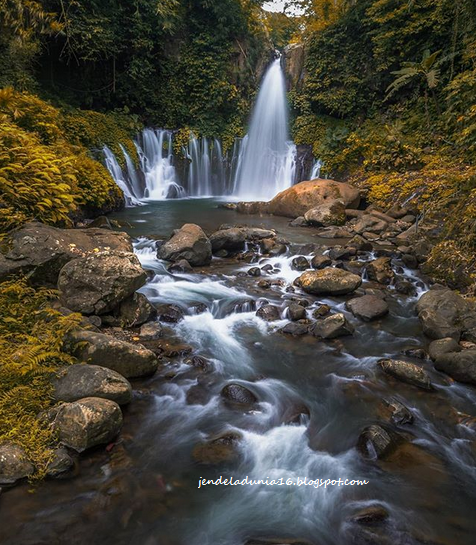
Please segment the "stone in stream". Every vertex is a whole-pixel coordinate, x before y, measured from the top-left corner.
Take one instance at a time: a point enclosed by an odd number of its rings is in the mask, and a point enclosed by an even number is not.
[[[57,477],[65,473],[70,470],[74,466],[74,462],[67,449],[63,447],[59,447],[54,450],[52,458],[48,464],[46,470],[46,475],[49,477]]]
[[[240,251],[244,249],[246,240],[245,234],[243,230],[239,228],[230,228],[228,229],[218,230],[210,236],[210,241],[213,253],[221,250],[232,251]]]
[[[108,444],[117,436],[121,429],[123,420],[121,410],[118,404],[110,400],[93,397],[87,397],[71,403],[65,403],[48,411],[46,417],[52,424],[53,428],[58,434],[58,438],[62,444],[78,452],[82,452],[97,445]]]
[[[221,396],[228,402],[233,405],[236,405],[244,407],[249,407],[257,403],[258,401],[257,397],[247,388],[239,384],[234,383],[230,383],[224,387],[221,391]]]
[[[331,306],[324,304],[320,304],[313,312],[313,317],[316,318],[320,318],[325,316],[329,314],[331,310]]]
[[[259,245],[262,253],[265,254],[269,254],[277,244],[276,240],[272,238],[266,238],[261,240],[260,239]]]
[[[163,329],[162,325],[158,322],[152,321],[154,322],[149,322],[141,326],[139,334],[140,338],[145,341],[155,340],[162,337],[163,333]]]
[[[462,349],[459,343],[453,338],[449,337],[432,341],[429,346],[429,355],[431,360],[435,361],[441,356],[445,354],[450,353],[460,352]]]
[[[193,272],[193,268],[190,264],[186,259],[179,259],[179,260],[175,262],[170,264],[167,268],[168,271],[172,273],[191,273]]]
[[[436,359],[434,364],[436,369],[447,374],[459,382],[476,385],[476,349],[463,350],[463,351],[440,354]]]
[[[56,286],[60,270],[70,261],[79,257],[89,254],[109,250],[129,253],[133,251],[130,237],[126,233],[112,231],[108,229],[89,228],[85,229],[62,229],[53,227],[37,222],[30,222],[8,234],[5,240],[5,246],[9,250],[4,254],[0,252],[0,282],[13,275],[28,274],[30,281],[36,284]]]
[[[355,524],[364,525],[377,525],[386,522],[389,517],[389,513],[383,506],[379,505],[374,505],[367,507],[363,508],[353,514],[350,520]]]
[[[365,321],[372,321],[383,317],[387,315],[389,311],[388,304],[383,299],[373,295],[364,295],[364,296],[352,299],[346,303],[346,308],[350,310],[353,315]]]
[[[326,226],[344,225],[346,221],[345,206],[341,200],[336,199],[334,200],[329,200],[322,204],[307,211],[304,215],[306,222],[310,225],[328,227]]]
[[[114,310],[137,290],[145,284],[147,276],[136,256],[131,253],[105,251],[91,255],[71,260],[61,269],[58,280],[58,289],[60,293],[60,300],[63,305],[73,311],[88,315],[102,315]]]
[[[286,245],[281,243],[277,243],[269,252],[269,256],[273,257],[284,254],[286,253],[287,249]]]
[[[199,226],[194,224],[185,224],[178,230],[174,234],[169,241],[165,242],[159,249],[157,255],[159,259],[170,261],[177,261],[181,259],[185,259],[193,266],[201,266],[210,264],[212,257],[212,246],[210,240]]]
[[[291,263],[291,267],[293,270],[300,271],[304,271],[310,268],[310,265],[308,260],[303,256],[298,256],[294,258],[293,259]]]
[[[160,304],[156,306],[158,320],[163,322],[170,323],[176,323],[184,318],[184,314],[182,310],[178,305],[170,304]]]
[[[354,331],[354,327],[350,324],[342,313],[338,313],[318,321],[309,329],[313,336],[325,339],[333,339],[338,337],[352,335]]]
[[[156,317],[157,311],[150,303],[145,295],[140,293],[135,293],[124,301],[113,311],[112,315],[101,316],[102,326],[123,327],[132,327],[139,326]]]
[[[193,459],[197,462],[204,465],[216,465],[224,463],[228,463],[236,461],[239,457],[238,445],[243,437],[241,433],[233,431],[229,431],[223,433],[216,437],[212,438],[205,442],[198,444],[193,448],[192,455]]]
[[[309,326],[305,324],[292,322],[285,325],[280,331],[282,333],[287,335],[296,336],[301,336],[307,334],[309,330]]]
[[[326,255],[316,255],[311,259],[311,264],[312,268],[317,270],[324,269],[332,264],[332,260]]]
[[[158,364],[157,358],[153,352],[145,348],[139,344],[134,344],[120,340],[108,335],[91,331],[84,330],[80,330],[71,334],[70,342],[72,354],[82,361],[108,368],[117,372],[126,378],[133,378],[151,375],[157,370]]]
[[[386,230],[388,226],[388,222],[378,217],[369,214],[365,214],[358,219],[354,226],[355,233],[362,235],[368,233],[375,234],[379,234]]]
[[[276,321],[281,319],[280,310],[279,308],[273,305],[269,304],[265,304],[258,309],[255,315],[268,322],[272,321]]]
[[[251,267],[247,272],[249,276],[257,277],[261,275],[261,269],[258,267]]]
[[[53,388],[53,397],[54,401],[72,402],[82,398],[91,397],[96,397],[113,400],[120,405],[129,403],[132,398],[132,389],[130,383],[120,374],[110,369],[94,365],[82,364],[77,364],[67,367],[58,373],[51,381]]]
[[[387,421],[397,425],[412,424],[414,420],[414,416],[408,408],[396,399],[393,398],[389,399],[384,399],[379,407],[379,413],[381,417]]]
[[[367,252],[372,251],[373,245],[372,247],[372,243],[365,239],[361,236],[357,234],[348,242],[348,246],[354,248],[358,251],[362,251]]]
[[[299,278],[299,282],[301,287],[305,292],[316,295],[342,295],[351,293],[357,289],[362,283],[361,277],[352,273],[340,269],[332,268],[326,268],[321,270],[307,271],[302,274]]]
[[[306,318],[306,311],[304,307],[296,303],[292,303],[287,307],[286,308],[286,316],[289,320],[293,321],[297,321]]]
[[[357,251],[355,248],[349,247],[335,246],[331,249],[330,249],[328,254],[329,258],[335,261],[348,260],[352,257],[356,255]]]
[[[364,458],[371,459],[381,459],[388,455],[395,448],[398,443],[398,438],[393,433],[387,432],[381,425],[370,425],[362,430],[357,443],[357,450],[361,453]]]
[[[428,373],[422,368],[412,363],[396,360],[386,359],[382,359],[377,362],[379,367],[387,374],[399,380],[426,390],[434,390]]]
[[[304,227],[308,226],[308,224],[304,217],[305,216],[298,216],[298,217],[292,220],[289,224],[290,227]]]
[[[0,486],[7,485],[12,485],[20,480],[31,476],[34,472],[34,466],[29,460],[23,448],[18,445],[7,441],[0,443]]]
[[[394,277],[394,273],[391,266],[391,259],[388,257],[379,257],[379,258],[371,262],[367,265],[367,273],[369,280],[375,281],[382,284],[388,284],[392,281]]]

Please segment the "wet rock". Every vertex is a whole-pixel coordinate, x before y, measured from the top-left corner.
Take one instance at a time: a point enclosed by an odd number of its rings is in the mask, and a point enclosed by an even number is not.
[[[0,445],[0,485],[12,485],[20,480],[28,477],[34,473],[34,466],[28,459],[26,453],[23,448],[15,444],[8,442],[2,442]]]
[[[261,275],[261,269],[258,267],[251,267],[247,272],[249,276],[257,277]]]
[[[304,307],[298,304],[294,303],[291,303],[286,309],[286,316],[289,320],[293,321],[297,321],[306,318],[306,311]]]
[[[348,246],[354,248],[358,251],[362,251],[367,252],[372,251],[373,246],[371,245],[373,244],[361,236],[357,234],[348,242]]]
[[[154,373],[157,369],[158,365],[158,361],[154,353],[139,344],[134,344],[119,340],[111,336],[95,332],[82,330],[73,333],[70,340],[72,353],[80,360],[116,371],[125,378],[132,378],[146,376]]]
[[[417,359],[424,360],[428,359],[428,355],[424,349],[423,348],[415,347],[411,347],[403,350],[403,353],[405,356]]]
[[[388,284],[392,281],[394,277],[394,273],[391,266],[391,262],[390,258],[386,257],[381,257],[373,261],[368,264],[367,269],[368,278],[379,283],[384,284]]]
[[[346,208],[357,208],[360,201],[360,196],[359,191],[350,185],[329,180],[316,179],[311,181],[301,182],[280,193],[270,201],[268,208],[269,213],[280,216],[295,218],[302,216],[309,210],[317,207],[329,201],[340,200],[344,203]]]
[[[352,515],[351,522],[361,525],[378,525],[383,523],[389,518],[389,514],[387,510],[382,506],[378,505],[374,505],[361,509]]]
[[[244,250],[246,238],[242,229],[236,228],[231,228],[229,229],[220,230],[210,235],[210,240],[213,253],[215,253],[220,250],[235,251],[239,251]]]
[[[360,276],[348,272],[340,269],[332,268],[326,268],[321,270],[307,271],[302,274],[299,278],[300,284],[303,290],[308,293],[316,295],[341,295],[350,293],[354,291],[360,286],[362,281]]]
[[[273,231],[268,229],[264,229],[256,227],[243,227],[241,229],[247,241],[252,242],[258,242],[262,240],[276,237],[276,233]]]
[[[292,227],[306,227],[308,224],[304,216],[299,216],[290,222],[289,225]]]
[[[354,231],[358,234],[370,233],[375,234],[379,234],[386,230],[388,226],[388,223],[380,218],[370,215],[366,214],[360,218],[354,226]]]
[[[447,374],[459,382],[476,385],[476,349],[469,349],[458,352],[452,352],[438,355],[434,365],[436,369]]]
[[[388,304],[382,299],[373,295],[364,295],[364,296],[352,299],[346,303],[346,307],[351,311],[353,315],[365,321],[370,321],[381,318],[388,314],[389,310]]]
[[[161,246],[158,251],[158,258],[173,262],[183,259],[187,260],[191,266],[201,266],[210,264],[212,256],[212,246],[210,241],[203,231],[198,225],[192,224],[184,224],[182,228],[175,232],[171,239]]]
[[[64,445],[76,451],[80,452],[98,445],[109,443],[117,436],[121,429],[123,420],[121,411],[118,404],[110,400],[92,397],[88,397],[71,403],[65,403],[48,411],[48,417],[52,423],[54,429],[58,434],[60,442]]]
[[[66,448],[60,447],[54,450],[53,456],[51,460],[48,464],[46,470],[47,476],[52,477],[57,477],[65,473],[70,470],[74,466],[74,462],[72,458],[69,454]]]
[[[324,304],[320,304],[313,312],[313,317],[316,318],[320,318],[325,316],[329,314],[331,310],[331,306]]]
[[[184,259],[181,259],[171,264],[167,267],[167,270],[172,273],[190,273],[194,272],[192,267],[188,261]]]
[[[328,257],[334,261],[347,260],[352,257],[356,255],[357,252],[355,248],[347,247],[334,246],[329,252]]]
[[[259,245],[262,253],[265,254],[269,254],[271,250],[275,247],[277,243],[275,239],[271,238],[266,238],[261,240],[260,239]]]
[[[279,320],[281,319],[280,312],[279,308],[273,305],[266,304],[257,309],[256,315],[267,322]]]
[[[239,384],[234,383],[230,383],[224,387],[221,391],[221,396],[229,403],[236,405],[245,407],[253,405],[257,403],[258,401],[257,397],[247,388]]]
[[[272,284],[270,280],[260,280],[257,284],[257,286],[261,289],[270,289]]]
[[[291,263],[291,268],[294,270],[300,271],[304,271],[310,268],[310,265],[308,260],[303,256],[298,256],[294,258],[293,259]]]
[[[239,453],[238,446],[243,437],[241,433],[233,431],[229,431],[223,433],[216,437],[195,446],[192,452],[192,456],[195,461],[204,465],[215,465],[234,462],[239,459]]]
[[[410,268],[411,269],[417,269],[418,267],[418,261],[415,256],[414,256],[410,254],[405,254],[402,256],[402,260],[406,267]]]
[[[205,405],[209,402],[211,398],[211,394],[209,390],[202,384],[199,383],[192,386],[187,390],[186,397],[186,401],[188,405]]]
[[[414,420],[414,416],[408,408],[396,399],[384,399],[381,404],[379,408],[379,413],[382,418],[396,425],[412,424]]]
[[[208,372],[213,369],[213,365],[206,358],[196,355],[191,357],[187,357],[184,361],[185,364],[195,368],[203,372]]]
[[[208,311],[208,306],[204,303],[199,303],[201,302],[193,304],[189,307],[189,309],[192,314],[199,315],[197,314],[202,314]]]
[[[146,296],[140,293],[134,293],[134,294],[121,303],[114,311],[112,315],[102,316],[101,321],[103,326],[134,327],[139,326],[156,317],[156,310],[149,302]]]
[[[163,329],[162,325],[158,322],[149,322],[141,326],[139,334],[142,340],[146,341],[155,340],[163,336]]]
[[[308,407],[303,404],[295,404],[287,407],[282,416],[282,422],[287,425],[293,424],[297,424],[299,425],[310,418],[310,411]]]
[[[397,279],[395,282],[395,290],[399,293],[403,295],[408,295],[412,296],[416,295],[416,289],[412,282],[405,280],[401,279]]]
[[[343,336],[352,335],[354,331],[354,327],[350,324],[342,313],[338,313],[316,322],[310,329],[313,336],[325,339],[332,339]]]
[[[286,253],[287,249],[286,245],[279,243],[280,244],[276,244],[269,252],[269,254],[271,257],[281,255]]]
[[[95,365],[81,364],[78,364],[67,367],[51,380],[53,388],[53,397],[56,402],[60,401],[69,402],[88,397],[94,397],[108,399],[114,401],[120,405],[129,403],[132,398],[132,389],[130,383],[122,376],[113,370]]]
[[[417,303],[416,309],[425,334],[432,339],[440,339],[449,337],[459,340],[462,334],[470,338],[476,328],[476,314],[475,307],[454,291],[445,288],[443,289],[433,289],[423,294]]]
[[[436,361],[439,357],[448,353],[453,353],[461,351],[462,349],[458,342],[454,338],[448,337],[447,338],[439,339],[434,341],[430,343],[429,348],[429,355],[432,360]]]
[[[395,448],[397,443],[396,438],[379,425],[371,425],[363,429],[358,439],[357,446],[358,450],[364,458],[375,460],[384,458]]]
[[[386,359],[382,359],[377,362],[379,366],[385,373],[390,375],[399,380],[426,390],[432,390],[433,388],[430,378],[426,371],[422,368],[412,363],[396,360]]]
[[[60,292],[60,299],[62,304],[73,311],[88,315],[100,315],[105,314],[113,310],[146,283],[146,274],[135,254],[106,251],[89,256],[71,260],[61,269],[58,280],[58,288]]]
[[[279,331],[282,333],[287,335],[296,336],[300,336],[304,335],[308,333],[309,326],[305,324],[292,322],[287,324]]]
[[[236,210],[238,213],[251,215],[258,214],[267,213],[268,203],[263,201],[255,201],[251,202],[239,202],[236,206]]]
[[[48,226],[38,222],[30,222],[8,234],[5,241],[5,247],[9,248],[5,254],[0,253],[0,282],[13,275],[27,274],[31,282],[41,285],[56,286],[60,270],[70,261],[94,252],[101,252],[109,250],[132,253],[132,245],[130,237],[124,233],[95,228],[83,229],[62,229]]]
[[[158,320],[168,323],[176,323],[184,318],[184,314],[182,310],[179,306],[172,304],[160,304],[156,306]]]
[[[306,222],[310,225],[328,227],[326,226],[340,225],[344,225],[346,221],[345,206],[343,202],[339,200],[329,200],[324,203],[307,211],[304,215]]]
[[[311,264],[312,268],[318,270],[320,270],[328,267],[332,264],[332,260],[326,255],[315,255],[312,259]]]
[[[328,227],[319,229],[318,234],[319,238],[330,239],[336,239],[349,238],[352,236],[351,232],[347,229],[343,227]]]

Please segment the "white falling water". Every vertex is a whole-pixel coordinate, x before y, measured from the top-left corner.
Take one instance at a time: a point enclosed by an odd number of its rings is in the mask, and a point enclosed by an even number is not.
[[[320,160],[316,160],[313,165],[310,177],[310,180],[312,180],[320,177],[320,173],[322,165],[322,164]]]
[[[188,192],[189,196],[212,196],[210,148],[209,143],[207,138],[198,139],[192,132],[191,134],[188,147],[186,151],[186,155],[190,162],[188,177]]]
[[[105,164],[116,183],[123,192],[126,206],[136,206],[141,204],[141,203],[134,193],[130,183],[124,178],[123,172],[112,151],[106,146],[104,146],[103,150],[105,157]]]
[[[241,155],[236,174],[234,195],[241,199],[260,200],[269,200],[279,192],[291,186],[294,180],[296,148],[294,144],[289,141],[288,128],[288,120],[285,81],[279,58],[272,63],[263,80],[252,116],[249,133],[243,140]]]

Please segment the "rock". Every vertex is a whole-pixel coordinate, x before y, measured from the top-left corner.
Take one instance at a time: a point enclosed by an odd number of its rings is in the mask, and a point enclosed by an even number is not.
[[[352,236],[349,230],[342,227],[327,227],[319,229],[318,236],[325,239],[332,239],[349,238]]]
[[[424,349],[423,348],[415,347],[411,347],[403,350],[403,352],[402,352],[405,356],[417,359],[424,360],[428,359],[428,355]]]
[[[73,467],[74,463],[66,448],[60,447],[54,450],[53,456],[51,460],[48,464],[46,470],[47,476],[52,477],[56,477],[68,471]]]
[[[170,323],[176,323],[184,318],[184,314],[182,310],[179,306],[172,304],[160,304],[156,306],[158,320],[163,322]]]
[[[397,400],[395,399],[390,399],[388,400],[384,399],[381,404],[379,410],[380,416],[386,420],[396,425],[412,424],[414,420],[413,415],[410,410]]]
[[[284,254],[285,252],[286,254],[287,249],[286,245],[279,243],[280,244],[276,244],[269,252],[269,255],[272,257]]]
[[[261,275],[261,269],[258,267],[251,267],[247,272],[249,276],[257,277]]]
[[[272,238],[270,238],[260,239],[259,244],[262,253],[265,254],[269,254],[277,244],[276,240]]]
[[[218,436],[195,446],[192,452],[192,456],[196,462],[206,465],[216,465],[224,463],[228,463],[236,461],[239,457],[239,453],[237,447],[243,436],[238,432],[230,431],[221,434]]]
[[[34,472],[34,466],[28,459],[26,453],[23,448],[13,443],[7,442],[2,442],[0,445],[0,485],[12,485],[20,480],[31,476]]]
[[[319,318],[328,315],[331,310],[330,306],[325,304],[321,304],[313,311],[313,315],[315,318]]]
[[[413,296],[416,295],[416,289],[414,285],[409,281],[401,279],[397,279],[395,282],[395,290],[399,293],[405,295],[409,295]]]
[[[244,234],[246,240],[250,242],[256,242],[260,241],[264,239],[275,238],[276,234],[273,230],[259,228],[255,227],[242,227],[241,229]]]
[[[328,253],[328,257],[334,261],[347,260],[356,255],[357,251],[355,248],[348,247],[334,246]]]
[[[417,269],[418,267],[418,261],[415,256],[414,256],[410,254],[405,254],[402,256],[402,260],[406,267],[410,268],[411,269]]]
[[[461,351],[462,349],[458,342],[454,338],[448,337],[447,338],[439,339],[434,341],[430,343],[429,348],[429,355],[432,360],[436,361],[439,357],[448,353],[453,353]]]
[[[221,390],[221,396],[229,403],[233,405],[246,406],[250,406],[256,404],[258,401],[257,397],[247,388],[239,384],[234,383],[230,383]]]
[[[396,446],[397,442],[395,438],[380,425],[370,425],[362,430],[357,443],[357,448],[364,458],[375,460],[385,458]]]
[[[422,368],[412,363],[402,361],[386,359],[382,359],[377,362],[379,366],[385,373],[390,375],[399,380],[426,390],[432,390],[433,388],[430,378],[426,371]]]
[[[60,270],[70,261],[79,257],[95,252],[109,250],[132,253],[132,245],[130,237],[126,233],[115,232],[105,229],[61,229],[45,225],[38,222],[31,222],[7,234],[4,246],[10,249],[4,254],[0,254],[0,282],[13,275],[24,274],[28,275],[33,283],[43,285],[56,286]]]
[[[362,280],[360,276],[354,274],[341,269],[331,268],[326,268],[321,270],[307,271],[302,274],[299,278],[301,288],[307,293],[318,295],[342,295],[350,293],[356,290],[361,284]]]
[[[267,213],[268,203],[263,201],[254,201],[252,202],[239,202],[236,206],[236,210],[238,213],[251,215],[256,214],[260,214]]]
[[[58,280],[58,287],[60,294],[60,300],[63,305],[73,311],[88,315],[100,315],[105,314],[113,310],[136,291],[145,284],[147,276],[136,256],[129,253],[106,251],[71,260],[61,269]]]
[[[198,225],[192,224],[184,224],[182,228],[175,232],[171,239],[161,246],[158,251],[158,258],[169,261],[177,261],[181,259],[187,260],[191,266],[201,266],[210,264],[212,257],[212,246],[210,241],[203,231]]]
[[[157,369],[158,365],[158,361],[153,352],[145,348],[139,344],[134,344],[119,340],[111,336],[86,330],[80,330],[71,335],[71,342],[77,346],[73,347],[73,354],[81,360],[96,365],[114,370],[126,378],[132,378],[145,376],[153,374]]]
[[[213,369],[213,365],[205,358],[198,355],[197,355],[186,358],[184,361],[185,364],[190,366],[203,372],[208,372]]]
[[[450,337],[458,341],[463,334],[470,337],[474,333],[474,329],[476,325],[476,313],[474,305],[470,303],[454,291],[445,288],[443,289],[433,289],[423,294],[417,303],[416,309],[425,334],[432,339],[440,339]]]
[[[318,321],[311,327],[310,331],[315,337],[319,337],[325,339],[331,339],[343,336],[352,335],[354,331],[354,327],[350,324],[342,313],[338,313]]]
[[[370,212],[371,216],[373,216],[379,219],[384,221],[389,224],[391,224],[396,223],[396,219],[378,210],[371,210]]]
[[[197,302],[197,303],[192,304],[189,308],[192,314],[199,315],[197,314],[202,314],[208,311],[208,306],[204,303]]]
[[[310,268],[310,265],[308,260],[303,256],[298,256],[294,258],[293,259],[291,263],[291,268],[294,270],[300,271],[304,271]]]
[[[141,326],[139,335],[141,339],[146,341],[155,340],[163,336],[163,328],[161,324],[157,322],[149,322]]]
[[[286,316],[289,320],[293,321],[297,321],[306,318],[306,312],[305,308],[300,305],[295,303],[291,303],[286,309]]]
[[[229,228],[231,229],[220,230],[214,233],[210,237],[210,241],[213,253],[223,249],[230,251],[240,251],[244,249],[246,239],[245,234],[242,229],[236,228]]]
[[[289,226],[294,227],[306,227],[308,224],[304,217],[305,216],[300,216],[296,218],[289,223]]]
[[[388,304],[382,299],[374,295],[364,295],[364,296],[352,299],[346,303],[346,307],[351,311],[353,315],[365,321],[371,321],[382,317],[388,314],[389,310]]]
[[[409,212],[407,208],[402,208],[397,205],[393,205],[386,213],[387,215],[395,219],[400,219],[408,214],[408,212]]]
[[[318,270],[323,269],[330,266],[332,263],[332,261],[328,256],[324,255],[315,255],[312,259],[311,264],[312,268]]]
[[[394,273],[391,266],[391,259],[387,257],[381,257],[369,263],[367,267],[367,272],[369,280],[375,281],[382,284],[389,284],[394,277]]]
[[[282,333],[287,335],[296,336],[300,336],[304,335],[308,333],[308,325],[300,323],[299,323],[292,322],[287,324],[279,331]]]
[[[387,229],[388,223],[381,219],[372,215],[365,215],[358,219],[356,224],[354,226],[354,232],[360,234],[367,233],[380,234]]]
[[[256,315],[267,322],[279,320],[281,319],[280,311],[278,307],[270,304],[266,304],[257,309]]]
[[[436,369],[445,373],[459,382],[476,385],[476,349],[470,349],[457,352],[452,352],[439,355],[435,362],[435,367]]]
[[[189,262],[185,259],[181,259],[171,264],[167,267],[167,270],[172,273],[192,273],[193,269]]]
[[[307,211],[304,215],[306,222],[310,225],[328,227],[326,226],[340,225],[344,225],[346,221],[345,206],[341,200],[329,200],[324,203]]]
[[[70,403],[65,403],[48,411],[48,417],[52,423],[54,429],[58,434],[60,442],[66,446],[80,452],[98,445],[109,443],[117,436],[121,429],[123,420],[119,405],[111,400],[93,397],[89,397]]]
[[[389,513],[383,506],[377,505],[373,505],[362,509],[353,514],[351,518],[351,522],[362,525],[372,525],[381,524],[385,522],[389,517]]]
[[[139,326],[152,319],[157,315],[157,311],[149,302],[146,296],[140,293],[135,293],[129,297],[117,307],[112,316],[102,316],[102,325],[116,326],[129,328],[132,327]]]
[[[269,213],[280,216],[295,218],[302,216],[309,210],[317,207],[329,201],[333,201],[337,199],[341,200],[344,204],[346,208],[357,208],[360,201],[360,195],[358,190],[350,185],[329,180],[316,179],[299,183],[281,192],[270,201],[268,208]]]
[[[94,397],[108,399],[114,401],[120,405],[129,403],[132,398],[132,388],[128,381],[118,373],[110,369],[94,365],[78,364],[67,367],[63,370],[55,377],[51,381],[53,388],[53,397],[56,402],[60,401],[69,402],[88,397]]]

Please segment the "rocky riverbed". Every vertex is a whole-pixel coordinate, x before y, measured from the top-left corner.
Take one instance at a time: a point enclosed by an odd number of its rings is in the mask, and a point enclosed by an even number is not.
[[[166,239],[153,233],[132,239],[126,233],[97,228],[62,230],[32,222],[12,234],[8,252],[0,257],[0,279],[22,272],[34,283],[59,287],[61,313],[81,312],[83,325],[65,340],[65,347],[79,362],[52,379],[56,406],[43,415],[58,432],[60,444],[45,481],[29,496],[24,480],[33,470],[25,454],[12,444],[0,445],[1,522],[1,543],[35,543],[71,543],[232,545],[283,544],[471,544],[474,534],[476,422],[474,412],[476,377],[476,306],[458,293],[433,283],[424,275],[428,247],[414,211],[403,208],[361,210],[354,189],[336,195],[334,186],[324,183],[318,201],[293,193],[272,205],[231,204],[230,222],[210,228],[187,222]],[[220,475],[243,477],[363,478],[370,481],[368,486],[327,489],[276,487],[197,490],[198,477],[214,478]],[[283,235],[274,217],[245,215],[272,211],[292,222]]]

